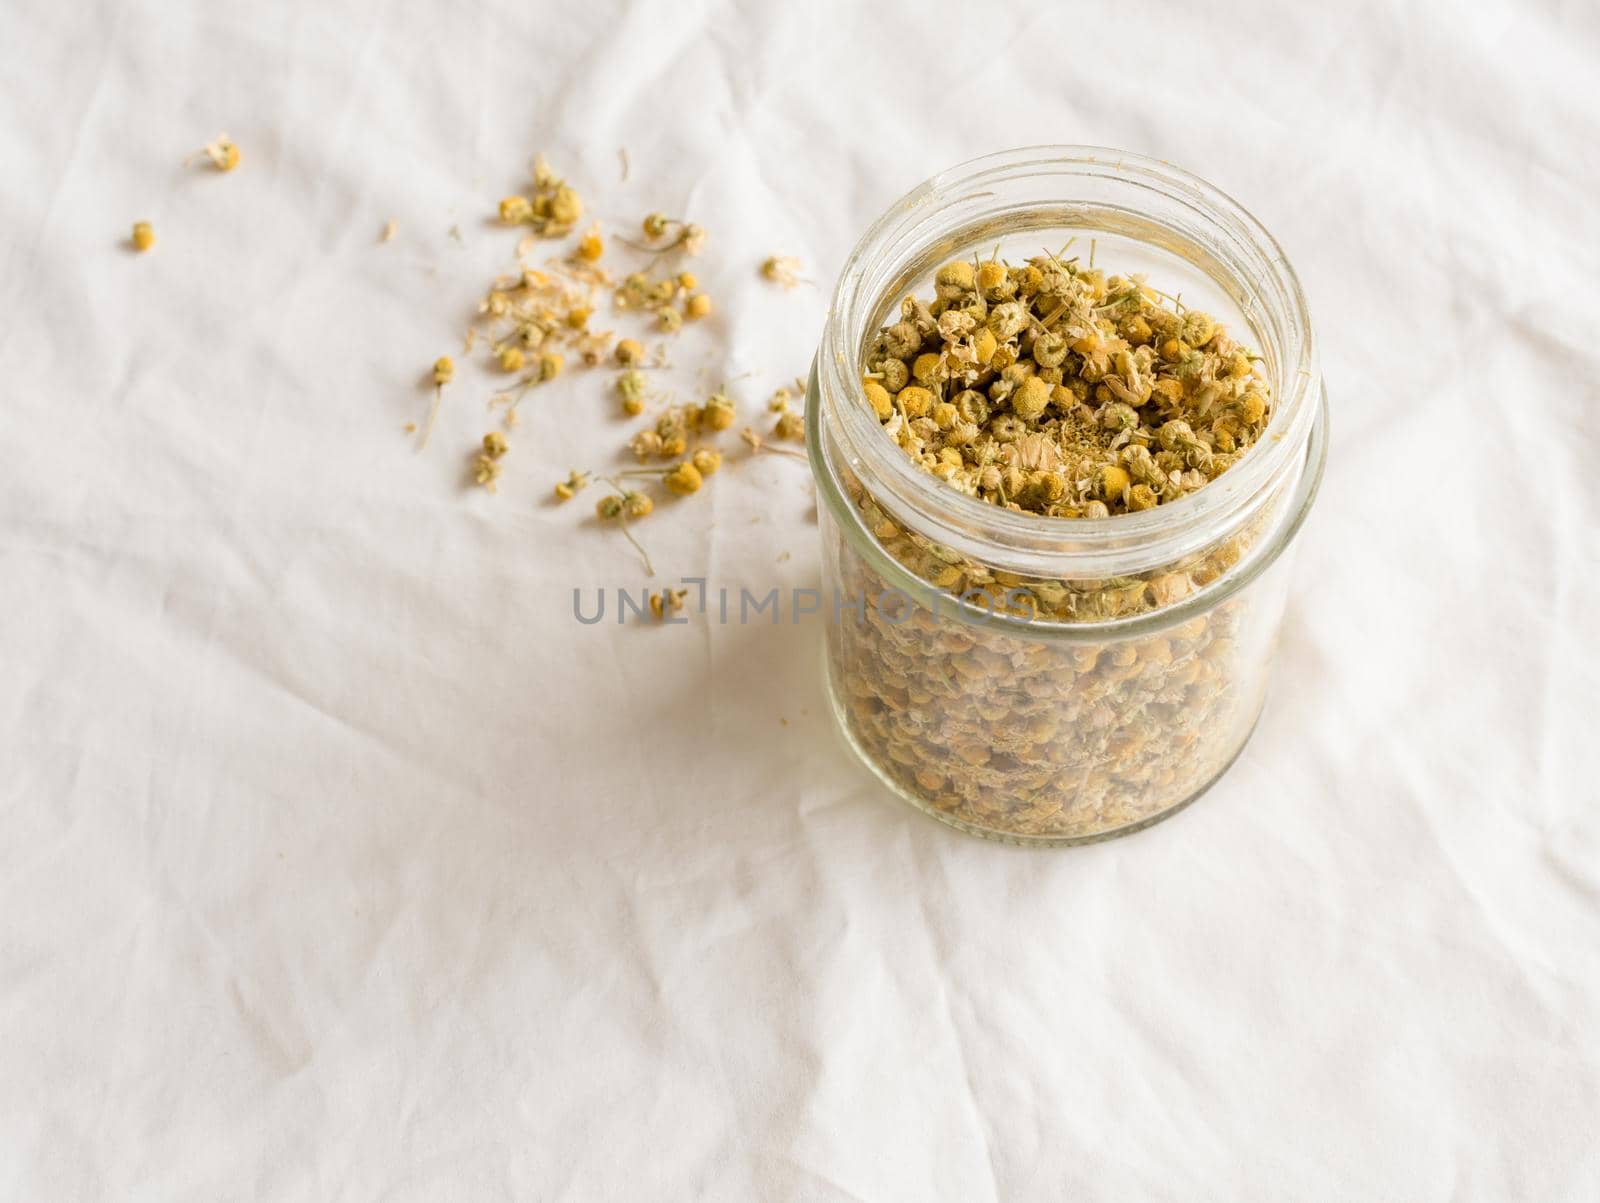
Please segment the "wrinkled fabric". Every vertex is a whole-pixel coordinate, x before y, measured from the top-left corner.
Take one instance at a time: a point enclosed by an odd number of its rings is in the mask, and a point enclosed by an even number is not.
[[[1591,1200],[1600,1196],[1600,757],[1595,736],[1600,520],[1595,194],[1600,193],[1599,17],[1582,4],[1223,6],[262,4],[12,0],[1,15],[0,231],[0,1199]],[[985,151],[1037,141],[1112,145],[1182,163],[1238,198],[1280,239],[1309,294],[1334,415],[1327,480],[1298,548],[1272,698],[1251,745],[1222,783],[1183,815],[1130,839],[1069,851],[1025,851],[965,838],[889,799],[833,732],[819,670],[822,623],[580,624],[571,592],[650,584],[621,536],[550,492],[572,467],[614,468],[625,436],[606,374],[575,371],[528,397],[497,496],[466,483],[497,377],[459,353],[466,321],[516,241],[491,218],[543,148],[613,236],[654,208],[703,223],[710,241],[695,266],[717,312],[677,342],[663,386],[689,398],[727,379],[753,425],[769,392],[809,364],[834,274],[866,224],[920,178]],[[733,456],[705,491],[636,525],[661,573],[761,595],[820,582],[814,501],[802,462]],[[447,352],[461,364],[426,453],[401,428],[426,414],[428,365]],[[221,130],[243,149],[229,176],[181,162]],[[756,268],[768,254],[798,255],[809,285],[778,290]],[[159,243],[136,257],[126,231],[143,217]]]

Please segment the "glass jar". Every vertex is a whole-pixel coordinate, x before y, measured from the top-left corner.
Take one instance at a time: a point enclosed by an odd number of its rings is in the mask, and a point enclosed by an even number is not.
[[[819,496],[827,616],[826,671],[832,708],[849,743],[891,790],[920,809],[968,832],[1017,843],[1069,845],[1133,832],[1183,808],[1224,772],[1248,740],[1263,703],[1290,575],[1287,551],[1314,498],[1325,458],[1327,414],[1304,296],[1280,248],[1254,218],[1219,190],[1168,164],[1097,147],[1034,147],[989,155],[931,178],[894,205],[861,239],[841,273],[808,388],[806,438]],[[1206,486],[1148,510],[1096,519],[1055,518],[1013,511],[965,494],[919,468],[885,432],[861,389],[871,341],[909,293],[927,295],[937,266],[974,255],[1025,258],[1070,237],[1108,272],[1146,272],[1151,285],[1185,292],[1259,353],[1272,407],[1265,432],[1233,466]]]

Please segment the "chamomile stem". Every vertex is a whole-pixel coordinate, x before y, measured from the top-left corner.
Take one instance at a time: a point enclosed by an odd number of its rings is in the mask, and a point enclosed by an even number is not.
[[[618,524],[625,537],[640,555],[643,562],[648,576],[654,576],[654,570],[649,555],[628,528],[627,520],[625,515],[618,515]]]
[[[434,396],[418,447],[419,452],[426,449],[431,438],[442,403],[442,385],[436,385]]]

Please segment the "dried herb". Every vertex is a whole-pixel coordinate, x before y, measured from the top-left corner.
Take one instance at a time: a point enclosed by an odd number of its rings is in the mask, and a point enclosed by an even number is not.
[[[1149,509],[1202,487],[1228,469],[1260,435],[1269,417],[1268,393],[1253,356],[1206,314],[1184,309],[1137,277],[1110,276],[1055,254],[1043,254],[1020,264],[955,261],[938,269],[931,301],[910,295],[902,302],[899,320],[881,329],[868,358],[862,393],[887,432],[914,461],[958,489],[1000,506],[1057,517],[1084,518]]]
[[[239,148],[225,133],[221,133],[218,137],[185,160],[186,165],[202,159],[208,162],[213,169],[223,172],[230,172],[238,166],[241,158]]]
[[[798,273],[802,267],[799,258],[783,256],[770,256],[761,265],[761,276],[770,282],[778,284],[787,289],[795,288],[801,281]]]
[[[441,356],[435,362],[432,369],[431,377],[434,388],[434,397],[423,430],[418,450],[425,449],[431,438],[441,406],[443,389],[454,377],[454,360],[448,356]]]

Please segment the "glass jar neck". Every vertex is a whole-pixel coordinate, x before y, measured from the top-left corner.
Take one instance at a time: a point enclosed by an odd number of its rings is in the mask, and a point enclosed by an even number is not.
[[[1065,579],[1107,578],[1150,570],[1192,554],[1243,525],[1300,473],[1321,400],[1311,329],[1302,291],[1283,253],[1265,229],[1232,199],[1194,176],[1154,160],[1089,147],[1035,147],[1006,151],[964,164],[927,181],[896,203],[862,238],[841,271],[815,365],[814,455],[835,477],[846,468],[886,511],[911,530],[957,553],[1020,575]],[[862,395],[861,374],[869,344],[898,300],[947,260],[1016,233],[1063,230],[1103,232],[1148,242],[1191,262],[1229,296],[1244,315],[1261,353],[1273,403],[1270,421],[1258,442],[1227,472],[1199,490],[1147,511],[1094,520],[1053,518],[1008,510],[962,493],[920,469],[884,432]]]

